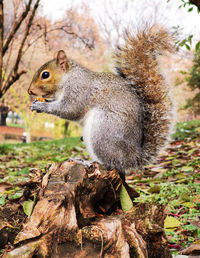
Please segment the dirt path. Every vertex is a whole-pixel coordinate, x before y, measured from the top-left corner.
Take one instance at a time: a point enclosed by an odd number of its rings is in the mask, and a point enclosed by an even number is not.
[[[15,127],[1,126],[0,127],[0,142],[4,142],[6,138],[6,142],[10,140],[12,141],[13,140],[19,142],[23,141],[22,140],[23,132],[24,132],[24,128]],[[40,137],[44,138],[42,140],[43,140],[48,139],[53,139],[53,133],[48,133],[45,131],[39,133],[38,132],[34,132],[32,136],[32,141],[39,140],[41,140],[40,138]]]

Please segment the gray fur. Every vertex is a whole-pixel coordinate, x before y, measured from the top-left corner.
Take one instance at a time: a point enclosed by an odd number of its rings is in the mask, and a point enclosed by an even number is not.
[[[71,67],[70,71],[63,73],[63,80],[58,86],[58,90],[57,99],[52,102],[39,102],[37,101],[33,103],[31,109],[55,115],[68,120],[81,121],[90,127],[89,137],[85,131],[86,146],[93,151],[89,151],[93,158],[104,164],[109,169],[115,168],[121,171],[131,167],[140,166],[142,162],[143,123],[143,119],[142,115],[143,111],[142,101],[138,96],[132,84],[127,80],[112,74],[104,73],[94,73],[76,64]],[[89,121],[87,115],[91,114],[92,109],[94,117]],[[88,125],[89,122],[93,125]]]
[[[44,97],[56,95],[56,101],[43,103],[37,102],[33,103],[32,110],[37,110],[43,112],[50,113],[69,120],[81,121],[83,124],[83,137],[89,153],[92,159],[96,160],[105,165],[107,169],[111,169],[115,168],[123,173],[127,168],[142,166],[154,160],[165,145],[170,134],[173,121],[173,104],[168,83],[168,77],[162,69],[162,60],[159,56],[167,53],[173,53],[174,49],[173,38],[165,29],[155,25],[137,33],[136,35],[127,34],[124,46],[120,47],[116,57],[118,75],[92,72],[69,60],[63,51],[59,51],[57,57],[57,61],[53,60],[49,62],[40,68],[34,77],[28,92],[35,95]],[[51,76],[46,80],[42,80],[40,77],[43,68],[47,69],[51,72]]]

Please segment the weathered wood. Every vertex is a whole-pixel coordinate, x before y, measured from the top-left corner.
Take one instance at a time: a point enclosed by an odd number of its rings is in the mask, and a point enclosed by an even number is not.
[[[30,218],[25,223],[22,230],[17,236],[15,240],[16,248],[10,252],[4,255],[4,257],[73,257],[107,257],[111,258],[122,257],[126,258],[131,257],[151,257],[166,258],[171,257],[168,247],[163,227],[166,211],[165,207],[159,205],[141,204],[134,206],[133,210],[129,212],[123,212],[120,207],[119,196],[120,189],[122,182],[118,174],[115,170],[107,171],[101,167],[97,162],[89,166],[73,161],[68,160],[62,163],[52,165],[47,173],[43,178],[39,195],[39,199]]]

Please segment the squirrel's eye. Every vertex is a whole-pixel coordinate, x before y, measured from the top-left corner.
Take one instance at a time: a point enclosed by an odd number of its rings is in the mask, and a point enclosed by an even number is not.
[[[41,76],[42,79],[46,79],[49,78],[50,74],[48,71],[44,71]]]

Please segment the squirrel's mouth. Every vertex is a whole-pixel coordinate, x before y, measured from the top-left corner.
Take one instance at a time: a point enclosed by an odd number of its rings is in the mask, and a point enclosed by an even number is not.
[[[46,97],[42,97],[44,96],[35,98],[36,101],[45,102],[52,102],[56,100],[55,98],[51,97],[52,98]]]
[[[41,97],[44,98],[55,98],[54,94],[50,93],[46,93],[48,94],[42,94]]]
[[[52,102],[56,100],[55,98],[45,98],[45,102]]]
[[[44,99],[45,99],[46,102],[51,102],[56,100],[55,95],[56,94],[51,94],[47,93],[49,94],[44,94],[40,97]]]

